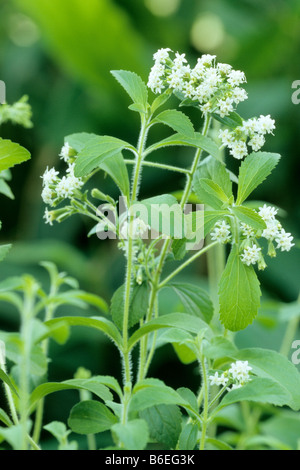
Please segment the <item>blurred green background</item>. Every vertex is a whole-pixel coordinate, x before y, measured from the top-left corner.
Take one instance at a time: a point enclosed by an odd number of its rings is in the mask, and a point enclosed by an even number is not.
[[[203,53],[216,54],[219,61],[229,63],[247,74],[249,99],[238,108],[244,118],[270,113],[278,125],[275,136],[268,138],[266,150],[282,153],[281,163],[262,188],[256,191],[255,198],[279,205],[286,213],[283,224],[296,238],[300,239],[300,160],[299,156],[300,130],[300,106],[292,103],[292,83],[300,78],[300,0],[146,0],[0,0],[0,79],[5,81],[7,88],[7,102],[12,103],[26,93],[33,108],[33,129],[27,130],[7,124],[1,128],[1,136],[18,142],[30,150],[33,160],[14,169],[12,187],[15,194],[14,202],[1,196],[2,241],[15,243],[11,253],[0,266],[0,281],[11,275],[27,272],[34,274],[46,285],[47,278],[38,263],[43,260],[50,260],[79,280],[81,288],[102,295],[108,302],[116,288],[122,283],[124,264],[115,242],[102,242],[96,238],[85,238],[90,226],[89,221],[75,217],[60,225],[48,226],[42,220],[44,207],[41,197],[41,176],[47,166],[59,166],[59,154],[65,135],[82,131],[113,135],[135,143],[139,131],[137,114],[128,110],[129,103],[126,95],[110,74],[111,69],[127,69],[139,73],[146,82],[152,63],[152,55],[158,48],[168,47],[175,51],[185,52],[192,63]],[[78,366],[84,366],[96,373],[120,376],[118,355],[104,339],[90,332],[75,330],[70,341],[64,348],[53,346],[50,379],[60,380],[72,377]],[[294,302],[299,294],[300,276],[300,249],[296,248],[289,253],[278,254],[277,258],[268,262],[268,269],[259,275],[266,301]],[[260,320],[236,337],[241,346],[257,346],[277,349],[281,341],[284,327],[276,323],[276,310],[271,305],[262,311]],[[156,357],[150,372],[174,386],[197,387],[198,378],[195,364],[180,367],[171,347],[163,347]],[[145,169],[142,192],[145,196],[176,190],[184,182],[173,175]],[[19,321],[7,306],[1,303],[0,328],[10,330],[16,329]],[[194,282],[206,283],[206,264],[200,262],[182,276]],[[189,157],[182,149],[172,150],[162,158],[179,164],[188,165]],[[118,197],[117,189],[111,181],[99,175],[99,189]],[[178,308],[177,301],[166,289],[162,296],[162,309]],[[50,398],[46,418],[58,419],[56,398]],[[66,404],[66,417],[71,405]]]

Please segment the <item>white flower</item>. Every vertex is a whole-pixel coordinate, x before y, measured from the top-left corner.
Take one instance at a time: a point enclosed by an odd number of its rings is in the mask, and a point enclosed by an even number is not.
[[[145,223],[142,219],[138,218],[137,218],[130,222],[129,224],[128,221],[124,221],[121,228],[120,233],[121,238],[126,239],[130,237],[134,238],[132,239],[137,239],[142,237],[145,232],[150,229],[150,226],[146,224]]]
[[[54,219],[53,214],[53,212],[48,210],[48,208],[46,208],[45,211],[43,218],[45,219],[45,223],[51,225],[52,227]]]
[[[240,256],[243,263],[249,266],[256,263],[258,260],[259,262],[261,249],[255,244],[251,245],[253,246],[249,246],[244,249],[243,254]]]
[[[224,386],[228,383],[229,378],[228,380],[227,376],[226,378],[223,372],[219,377],[219,375],[217,371],[214,375],[209,377],[211,387],[212,386],[214,385],[221,386],[219,385]]]
[[[215,224],[214,230],[211,233],[211,239],[218,242],[223,244],[229,242],[231,238],[230,227],[225,221],[220,221]]]
[[[273,241],[278,234],[282,227],[280,223],[275,219],[271,219],[271,220],[266,221],[267,228],[263,230],[262,235],[262,237],[270,241]]]
[[[252,147],[253,151],[258,151],[263,147],[265,143],[265,139],[263,135],[259,134],[255,134],[249,142],[248,145]]]
[[[168,48],[160,48],[153,56],[154,60],[161,63],[165,63],[166,61],[169,57],[169,52],[172,50]]]
[[[57,196],[63,198],[69,198],[73,196],[76,189],[79,189],[82,185],[83,183],[81,179],[76,177],[72,175],[68,176],[63,176],[63,178],[57,183],[56,190]]]
[[[63,161],[68,162],[70,156],[70,152],[72,149],[68,143],[65,143],[61,150],[61,151],[59,155]]]
[[[235,87],[238,86],[243,83],[246,82],[246,78],[244,72],[237,70],[232,70],[228,75],[228,83],[233,86]]]
[[[245,223],[241,223],[241,228],[243,236],[247,238],[251,238],[255,236],[255,232],[253,228],[249,225]]]
[[[244,159],[242,158],[248,155],[248,151],[246,143],[242,141],[232,141],[229,147],[230,149],[230,153],[234,158],[239,159]]]
[[[232,93],[232,98],[235,104],[239,104],[239,103],[244,101],[247,100],[248,96],[247,92],[243,89],[238,87],[235,87]]]
[[[233,103],[233,99],[231,98],[227,98],[223,100],[220,100],[218,104],[219,109],[219,113],[221,117],[223,117],[227,116],[234,110]]]
[[[258,212],[260,216],[266,223],[272,221],[274,221],[278,211],[275,207],[269,206],[268,207],[265,203],[263,206],[264,207],[259,207],[259,212]]]
[[[223,145],[226,146],[230,146],[233,141],[234,141],[234,137],[233,133],[228,130],[229,129],[223,129],[225,130],[220,130],[219,135],[219,139],[221,139]]]
[[[249,381],[250,377],[249,373],[252,369],[253,368],[248,365],[248,361],[237,361],[234,363],[232,363],[230,368],[228,371],[229,375],[233,380],[237,382],[238,385],[243,385]]]
[[[287,233],[284,229],[281,229],[281,230],[275,239],[275,240],[277,243],[277,249],[281,248],[281,251],[290,251],[290,250],[294,244],[293,242],[292,244],[293,238],[293,236],[291,236],[291,233]]]
[[[47,167],[42,177],[43,179],[43,186],[49,186],[50,184],[54,184],[58,179],[57,175],[60,173],[54,169],[56,168],[51,168],[49,171],[48,167]]]
[[[49,186],[45,186],[42,192],[41,196],[43,200],[44,203],[49,205],[52,206],[54,201],[54,199],[53,197],[55,193],[53,191]]]
[[[261,115],[258,119],[257,121],[256,132],[263,134],[270,134],[275,128],[275,120],[272,119],[270,115],[265,116]]]

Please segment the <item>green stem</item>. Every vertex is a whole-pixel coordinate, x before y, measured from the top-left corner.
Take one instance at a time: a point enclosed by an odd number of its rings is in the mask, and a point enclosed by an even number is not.
[[[202,419],[202,427],[200,445],[199,450],[204,450],[205,448],[206,435],[208,422],[208,418],[209,398],[209,389],[205,359],[202,353],[201,356],[201,367],[203,384],[204,396],[203,412]]]
[[[154,168],[156,168],[164,170],[186,174],[190,174],[190,170],[174,166],[160,163],[142,160],[142,166],[146,166]],[[126,164],[134,164],[135,162],[134,160],[126,159],[124,160]]]

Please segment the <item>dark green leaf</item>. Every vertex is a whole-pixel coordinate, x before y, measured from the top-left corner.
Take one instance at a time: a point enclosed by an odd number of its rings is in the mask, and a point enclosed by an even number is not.
[[[142,450],[146,447],[148,440],[149,433],[147,423],[142,419],[136,419],[123,424],[119,423],[115,424],[112,428],[112,432],[124,447],[128,450]]]
[[[146,85],[141,78],[135,73],[130,71],[120,70],[111,71],[112,74],[125,90],[131,98],[134,103],[138,105],[141,105],[141,109],[143,112],[147,112],[147,106],[148,94]]]
[[[148,284],[144,283],[140,285],[135,285],[131,293],[128,326],[130,328],[140,321],[146,315],[148,307],[149,287],[148,289]],[[111,307],[110,311],[114,322],[121,331],[123,327],[124,304],[125,286],[121,285],[114,294],[112,298]]]
[[[185,308],[185,311],[192,315],[202,318],[205,322],[209,323],[211,321],[213,314],[213,304],[207,292],[195,285],[186,283],[172,282],[166,286],[173,289],[180,299]]]
[[[180,435],[179,440],[178,446],[179,450],[194,450],[197,443],[198,431],[199,431],[198,426],[197,424],[196,424],[189,423],[184,426]]]
[[[150,433],[150,437],[157,442],[162,444],[168,449],[175,449],[181,429],[181,422],[182,418],[180,410],[176,405],[163,405],[163,404],[148,408],[140,412],[140,417],[147,422]]]
[[[168,110],[164,111],[157,116],[154,120],[154,122],[159,122],[164,124],[172,128],[172,129],[180,134],[185,135],[189,137],[194,137],[194,128],[189,118],[183,113],[174,109],[172,110]]]
[[[87,400],[79,403],[75,405],[72,409],[68,420],[68,424],[73,432],[80,434],[94,434],[108,430],[117,422],[117,419],[113,413],[103,404],[99,402],[91,400]]]

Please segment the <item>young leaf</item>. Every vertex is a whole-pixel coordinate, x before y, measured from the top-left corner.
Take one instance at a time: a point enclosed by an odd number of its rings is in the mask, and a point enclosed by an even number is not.
[[[232,183],[229,172],[226,169],[225,165],[221,162],[210,156],[209,156],[201,162],[196,171],[194,176],[193,183],[194,190],[201,188],[199,184],[198,180],[205,178],[217,183],[229,199],[232,197]]]
[[[202,319],[208,323],[211,321],[213,314],[213,304],[207,292],[195,285],[185,283],[173,282],[169,283],[167,287],[173,289],[180,299],[185,308],[185,311],[189,312],[189,314],[194,315]]]
[[[122,140],[109,136],[98,136],[88,141],[88,142],[79,153],[75,165],[75,174],[79,177],[83,177],[87,175],[102,164],[108,159],[114,156],[119,153],[125,148],[133,148],[130,144]]]
[[[121,191],[123,195],[129,197],[130,187],[128,173],[126,165],[123,156],[121,152],[119,152],[103,162],[99,166],[99,168],[106,172],[113,180],[117,185]]]
[[[194,184],[194,188],[195,192],[199,198],[201,203],[205,204],[217,210],[222,208],[225,204],[229,204],[230,200],[223,190],[215,181],[205,178],[201,178],[196,181],[196,184]]]
[[[189,137],[194,137],[194,128],[189,118],[183,113],[179,111],[175,110],[166,110],[161,113],[154,119],[154,123],[158,122],[166,125],[172,128],[174,131]]]
[[[128,94],[134,103],[141,106],[141,112],[147,112],[147,108],[148,94],[146,85],[141,78],[135,73],[130,71],[120,70],[115,70],[110,72],[125,90]]]
[[[87,400],[79,403],[75,405],[72,409],[68,420],[68,424],[72,431],[81,434],[94,434],[108,430],[117,422],[116,416],[103,404],[99,402],[91,400]]]
[[[139,383],[138,388],[133,390],[133,394],[130,403],[130,411],[141,411],[151,407],[163,404],[168,405],[180,405],[186,407],[191,408],[188,402],[185,401],[175,390],[170,387],[166,386],[163,382],[157,384],[153,384],[150,382],[144,381],[144,383]]]
[[[231,209],[234,214],[241,222],[249,225],[255,229],[259,230],[263,230],[267,227],[263,219],[253,210],[247,207],[241,206],[232,206]]]
[[[124,424],[118,423],[113,426],[111,430],[112,432],[123,445],[127,450],[142,450],[146,447],[149,437],[148,424],[142,419],[135,419]]]
[[[182,418],[180,410],[176,405],[158,405],[146,409],[140,412],[140,417],[147,422],[150,433],[150,437],[168,449],[175,449],[181,429],[181,424]]]
[[[231,252],[228,258],[226,266],[221,278],[219,286],[220,319],[225,328],[233,331],[237,331],[245,328],[253,321],[257,314],[260,303],[260,299],[261,293],[258,280],[255,272],[253,266],[248,266],[241,262],[237,245],[233,245]]]
[[[30,154],[27,150],[16,143],[14,143],[9,140],[5,140],[0,138],[0,172],[30,159]]]
[[[243,122],[243,119],[235,112],[231,112],[228,116],[222,117],[220,115],[213,113],[212,115],[214,119],[215,119],[227,127],[234,129],[239,126],[242,126]]]
[[[281,155],[277,154],[264,152],[258,152],[256,153],[252,153],[244,159],[240,167],[239,174],[239,179],[237,199],[236,204],[239,205],[243,203],[254,190],[260,184],[267,178],[278,163]]]
[[[77,152],[81,152],[86,145],[92,140],[97,137],[98,137],[96,134],[83,132],[81,133],[77,133],[69,135],[65,137],[64,142],[66,143]]]
[[[147,283],[142,283],[144,284],[134,286],[132,290],[130,304],[128,327],[130,328],[140,321],[146,315],[148,306],[149,289]],[[122,330],[123,324],[124,302],[125,289],[124,284],[117,289],[112,298],[110,313],[111,313],[113,320],[120,330]]]

